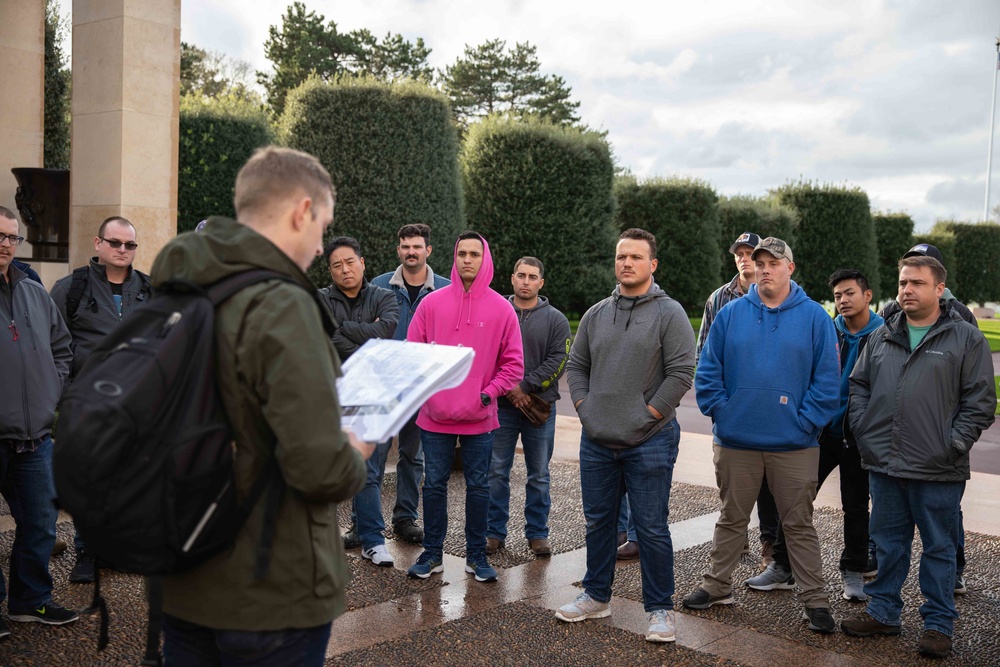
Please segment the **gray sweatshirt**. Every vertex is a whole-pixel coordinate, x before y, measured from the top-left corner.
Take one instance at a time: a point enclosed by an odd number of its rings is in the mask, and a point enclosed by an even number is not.
[[[571,332],[567,317],[550,305],[546,297],[539,296],[537,305],[529,309],[521,309],[514,305],[514,296],[507,297],[518,317],[522,340],[524,357],[524,378],[520,383],[520,389],[526,393],[532,393],[551,403],[558,401],[560,397],[558,381],[565,371],[570,346]],[[502,395],[499,400],[500,404],[510,408],[510,402]]]
[[[566,369],[573,403],[583,400],[576,409],[589,438],[612,449],[624,449],[639,446],[675,417],[677,404],[692,385],[695,365],[695,343],[693,329],[682,307],[654,283],[646,294],[636,297],[622,296],[617,285],[612,295],[591,307],[582,317]],[[647,409],[648,404],[664,416],[658,421]]]

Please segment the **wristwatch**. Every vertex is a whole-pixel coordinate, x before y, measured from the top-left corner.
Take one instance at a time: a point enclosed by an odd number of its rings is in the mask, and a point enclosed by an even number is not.
[[[481,403],[484,407],[490,405],[492,401],[491,396],[486,393],[481,393]]]

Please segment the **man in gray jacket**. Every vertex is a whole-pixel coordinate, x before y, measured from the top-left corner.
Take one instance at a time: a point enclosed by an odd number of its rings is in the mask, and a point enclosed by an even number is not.
[[[358,241],[351,237],[341,236],[329,241],[324,250],[333,284],[318,291],[330,307],[339,326],[332,340],[342,361],[347,359],[368,340],[390,338],[396,329],[399,315],[396,299],[390,291],[370,284],[364,276],[365,264]],[[352,502],[352,526],[343,536],[345,548],[363,547],[362,556],[376,565],[391,567],[394,561],[385,546],[384,532],[385,528],[381,505],[381,488],[387,455],[392,443],[392,438],[376,446],[376,450],[368,460],[365,486]]]
[[[0,572],[0,602],[7,596],[9,620],[59,625],[77,621],[77,614],[54,603],[51,598],[52,581],[48,568],[50,554],[55,543],[57,512],[55,490],[52,473],[52,446],[51,432],[56,407],[69,371],[72,358],[69,333],[54,303],[41,285],[30,279],[12,263],[16,248],[24,241],[15,213],[0,205],[0,318],[6,326],[0,338],[0,488],[17,526],[10,556],[9,590]],[[0,617],[0,640],[11,633]]]
[[[639,543],[644,608],[648,615],[647,641],[666,642],[675,641],[673,551],[668,522],[668,508],[673,469],[678,454],[679,432],[675,409],[692,383],[695,364],[695,339],[690,323],[682,307],[653,282],[653,273],[657,266],[655,237],[647,231],[633,228],[622,233],[616,249],[615,271],[618,284],[611,296],[591,307],[581,319],[567,369],[570,391],[582,425],[580,460],[583,511],[586,519],[587,571],[583,581],[584,591],[575,601],[560,608],[556,617],[571,622],[608,616],[616,557],[616,524],[623,494],[628,490],[631,512]]]
[[[132,267],[137,247],[135,228],[129,220],[119,216],[112,216],[102,222],[94,239],[94,255],[88,265],[77,268],[69,275],[56,282],[52,289],[51,295],[72,336],[73,357],[71,378],[80,371],[92,351],[104,337],[112,331],[136,308],[151,298],[150,277]],[[74,583],[89,583],[94,581],[95,561],[77,534],[74,538],[76,561],[68,580]]]
[[[902,309],[871,335],[850,377],[849,421],[858,443],[863,465],[869,472],[872,507],[870,532],[877,548],[879,571],[876,579],[866,585],[865,592],[870,598],[866,615],[841,623],[845,633],[859,637],[900,634],[901,590],[909,572],[914,526],[919,529],[923,547],[919,583],[926,602],[920,609],[925,628],[917,650],[926,657],[944,658],[951,653],[954,620],[958,615],[954,601],[959,506],[966,482],[970,477],[969,449],[993,422],[996,405],[992,358],[983,333],[963,320],[943,298],[947,271],[933,256],[913,256],[900,259],[898,300]]]
[[[504,546],[509,518],[510,476],[517,440],[521,440],[527,474],[525,490],[525,536],[535,556],[550,556],[548,517],[551,504],[549,463],[553,453],[556,413],[555,404],[560,398],[558,382],[564,372],[570,346],[570,328],[567,318],[538,293],[544,284],[544,266],[538,258],[528,256],[517,260],[511,280],[515,292],[508,299],[518,316],[524,354],[524,379],[497,402],[500,426],[495,433],[489,474],[490,496],[487,531],[487,554],[492,554]],[[548,406],[549,414],[543,423],[534,423],[522,409],[530,410],[532,405]]]

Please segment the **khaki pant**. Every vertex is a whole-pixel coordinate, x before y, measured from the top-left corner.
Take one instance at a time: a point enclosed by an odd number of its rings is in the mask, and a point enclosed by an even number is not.
[[[812,520],[814,500],[817,488],[819,447],[782,452],[771,452],[726,448],[713,444],[716,475],[722,502],[721,515],[715,527],[710,570],[704,576],[702,587],[713,596],[727,596],[732,590],[732,573],[738,562],[744,546],[747,526],[765,474],[776,504],[785,536],[792,572],[801,591],[799,598],[807,608],[829,607],[829,599],[824,590],[825,583],[822,576],[822,561],[817,534]]]

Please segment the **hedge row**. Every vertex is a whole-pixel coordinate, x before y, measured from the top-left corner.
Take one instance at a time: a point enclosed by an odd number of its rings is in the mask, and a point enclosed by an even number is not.
[[[1000,254],[1000,225],[993,223],[980,223],[978,224],[954,224],[952,228],[954,239],[954,262],[945,266],[950,271],[954,271],[961,283],[961,301],[981,303],[1000,300],[1000,264],[996,261]],[[950,272],[947,284],[954,291]]]
[[[181,101],[179,121],[178,192],[178,232],[190,231],[202,220],[212,215],[234,216],[233,193],[236,174],[256,148],[273,143],[274,136],[265,111],[235,98],[205,99],[198,96],[184,96]]]
[[[720,285],[733,279],[736,272],[733,255],[728,252],[731,244],[745,232],[757,233],[762,239],[771,236],[786,240],[795,250],[798,232],[798,215],[795,210],[779,204],[776,200],[769,198],[762,199],[746,196],[722,197],[719,202],[719,217],[720,227],[719,248],[721,252],[721,266]]]
[[[897,292],[896,286],[898,281],[898,261],[906,251],[914,245],[914,239],[913,234],[914,222],[908,214],[902,213],[877,213],[872,216],[876,236],[876,240],[879,256],[879,272],[881,291],[881,301],[893,299]]]
[[[720,273],[718,196],[709,185],[701,181],[689,179],[655,179],[640,181],[630,177],[624,177],[616,180],[615,191],[619,206],[615,220],[619,230],[638,227],[653,233],[657,237],[659,266],[654,278],[659,286],[689,312],[697,312],[704,304],[705,299],[718,286]]]
[[[612,221],[614,206],[612,187],[614,167],[608,145],[600,135],[533,119],[523,121],[493,117],[470,127],[461,156],[468,226],[484,235],[489,240],[495,267],[493,287],[502,294],[511,294],[510,276],[517,258],[528,255],[538,257],[546,267],[544,292],[554,307],[571,314],[582,314],[590,305],[609,295],[614,285],[613,260],[616,235]]]
[[[830,292],[827,282],[832,272],[842,268],[855,268],[861,270],[868,278],[876,299],[880,298],[878,251],[868,195],[858,188],[798,182],[786,184],[774,190],[773,194],[779,202],[795,209],[799,216],[799,231],[796,243],[793,247],[796,270],[793,277],[810,297],[821,301],[829,299]]]
[[[438,247],[430,263],[437,273],[450,274],[452,243],[463,226],[463,206],[458,161],[458,141],[446,97],[428,86],[414,82],[388,83],[365,78],[349,77],[328,85],[313,77],[289,94],[279,125],[279,135],[285,145],[314,154],[329,171],[338,190],[334,219],[326,238],[346,234],[359,239],[366,262],[366,273],[369,278],[398,267],[396,231],[405,224],[424,223],[432,227],[432,243]],[[325,259],[319,257],[309,273],[318,285],[330,283]]]

